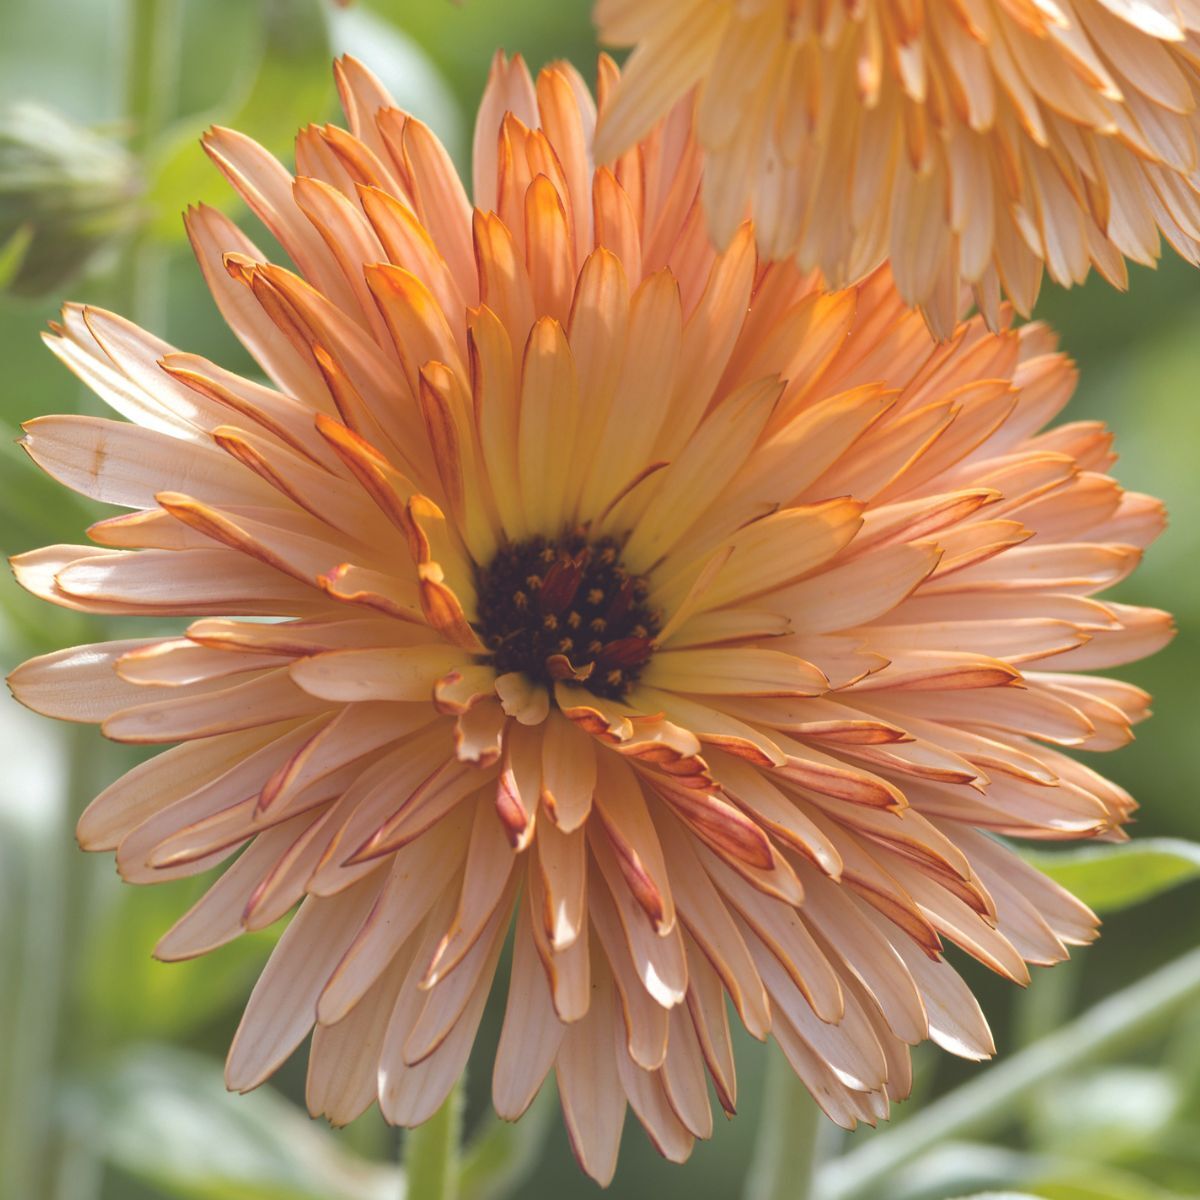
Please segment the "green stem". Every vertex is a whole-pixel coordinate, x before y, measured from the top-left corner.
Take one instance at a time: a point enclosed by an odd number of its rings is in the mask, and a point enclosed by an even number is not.
[[[1035,971],[1030,987],[1016,995],[1012,1036],[1015,1049],[1022,1049],[1058,1029],[1067,1021],[1077,998],[1083,964],[1081,956],[1077,955],[1052,969]]]
[[[854,1200],[859,1197],[877,1196],[896,1171],[942,1142],[992,1131],[1011,1119],[1015,1106],[1032,1096],[1043,1084],[1080,1065],[1122,1051],[1157,1031],[1183,1008],[1200,1000],[1200,951],[1196,949],[1170,963],[1135,984],[1097,1004],[1070,1024],[1044,1037],[936,1101],[892,1131],[874,1137],[827,1169],[822,1178],[823,1192],[834,1200]]]
[[[68,916],[62,903],[72,824],[70,807],[77,756],[72,752],[70,776],[58,794],[44,798],[44,811],[53,806],[53,818],[35,827],[4,827],[5,917],[14,924],[15,939],[4,948],[9,965],[3,994],[5,1027],[23,1032],[7,1041],[0,1080],[3,1120],[0,1130],[0,1157],[14,1195],[50,1195],[54,1147],[52,1082],[57,1052],[58,1015],[66,960],[60,952],[58,936]],[[67,754],[67,738],[55,731],[50,736],[57,751]]]
[[[509,1122],[493,1115],[465,1148],[460,1160],[459,1181],[459,1200],[503,1200],[514,1195],[537,1165],[541,1151],[556,1114],[556,1092],[549,1080],[541,1089],[533,1103],[519,1121]]]
[[[813,1187],[824,1116],[777,1046],[772,1046],[768,1059],[763,1104],[754,1153],[745,1190],[745,1200],[808,1200],[816,1194]]]
[[[179,46],[180,0],[129,0],[126,78],[126,112],[131,125],[130,146],[135,153],[144,156],[146,149],[164,126],[170,115],[174,100]]]
[[[459,1151],[462,1125],[463,1081],[461,1077],[439,1110],[424,1124],[410,1131],[406,1137],[404,1153],[405,1164],[406,1200],[457,1200],[459,1178]]]
[[[75,826],[80,812],[96,791],[97,777],[113,764],[91,728],[73,727],[68,734],[69,772],[56,828],[48,839],[43,861],[30,874],[32,935],[27,969],[23,974],[37,1014],[15,1027],[45,1031],[45,1046],[39,1046],[43,1096],[49,1109],[54,1089],[75,1060],[73,1043],[81,1026],[78,973],[93,907],[90,894],[93,877],[75,844]],[[160,131],[174,105],[181,0],[128,0],[126,115],[129,121],[131,146],[145,164],[147,148]],[[72,1131],[50,1127],[32,1142],[40,1178],[25,1195],[77,1198],[94,1194],[102,1178],[88,1147],[82,1147]],[[156,312],[162,297],[163,259],[141,234],[125,251],[117,282],[121,307],[138,316]]]
[[[181,0],[127,0],[126,112],[130,128],[129,147],[139,158],[144,176],[152,171],[151,152],[155,142],[172,115],[176,95],[180,50]],[[138,323],[151,325],[161,320],[165,306],[166,262],[163,248],[152,241],[144,227],[135,234],[124,255],[116,276],[116,306]]]

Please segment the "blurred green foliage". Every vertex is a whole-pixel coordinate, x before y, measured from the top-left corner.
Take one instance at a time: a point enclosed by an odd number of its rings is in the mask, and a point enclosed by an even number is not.
[[[1122,909],[1157,895],[1176,885],[1186,883],[1200,876],[1200,846],[1180,839],[1160,838],[1142,838],[1132,842],[1115,845],[1095,844],[1060,852],[1028,852],[1026,858],[1102,915]]]
[[[372,1199],[401,1194],[394,1167],[397,1137],[373,1114],[336,1133],[303,1115],[303,1063],[294,1059],[273,1084],[246,1098],[224,1094],[220,1061],[272,935],[249,937],[196,963],[162,965],[150,957],[156,939],[191,902],[203,881],[138,890],[119,884],[108,861],[79,854],[70,831],[86,799],[132,763],[130,751],[105,745],[92,729],[62,730],[4,701],[0,723],[0,1029],[0,1200]],[[197,200],[222,205],[248,223],[196,143],[210,123],[234,125],[286,157],[296,127],[335,118],[330,56],[351,49],[447,141],[464,172],[473,114],[494,49],[522,52],[533,65],[566,56],[591,76],[596,53],[585,0],[372,0],[337,9],[322,0],[0,0],[0,106],[34,102],[88,127],[120,170],[123,204],[101,239],[117,258],[71,284],[71,298],[125,309],[165,337],[245,371],[254,369],[219,320],[181,238],[180,210]],[[1073,852],[1052,869],[1106,914],[1106,938],[1068,969],[1039,973],[1026,995],[964,966],[995,1024],[1002,1057],[1200,942],[1196,850],[1172,839],[1200,839],[1200,740],[1194,732],[1200,657],[1200,275],[1170,257],[1158,273],[1135,269],[1128,297],[1098,282],[1070,293],[1048,291],[1041,307],[1082,367],[1082,383],[1068,418],[1104,418],[1115,428],[1125,484],[1166,497],[1173,525],[1123,592],[1126,599],[1172,608],[1179,616],[1180,638],[1160,657],[1121,672],[1155,693],[1158,716],[1104,768],[1142,800],[1140,845]],[[1063,1070],[1052,1085],[1000,1114],[985,1143],[948,1142],[890,1177],[877,1200],[941,1200],[992,1187],[987,1200],[1179,1200],[1200,1195],[1200,1019],[1175,1012],[1115,1060]],[[57,262],[28,298],[0,300],[0,342],[7,383],[0,395],[0,509],[6,553],[77,539],[98,510],[40,476],[13,445],[20,420],[42,413],[100,410],[37,341],[66,289]],[[488,1120],[485,1109],[499,1013],[488,1013],[470,1079],[465,1124],[477,1136],[465,1159],[462,1200],[495,1200],[514,1184],[527,1196],[596,1194],[573,1163],[550,1097],[516,1129]],[[720,1200],[739,1194],[760,1121],[764,1048],[740,1038],[741,1112],[681,1168],[663,1163],[633,1126],[611,1194],[629,1200],[677,1195]],[[108,624],[32,601],[0,579],[0,646],[6,667],[56,646],[108,637]],[[916,1100],[900,1108],[891,1130],[825,1137],[834,1156],[904,1132],[906,1114],[984,1070],[918,1051]],[[13,284],[37,251],[50,194],[22,211],[0,205],[0,288]],[[152,5],[164,19],[155,53],[131,58],[129,16]],[[123,145],[139,148],[137,173],[129,173]],[[72,267],[87,258],[66,235]]]

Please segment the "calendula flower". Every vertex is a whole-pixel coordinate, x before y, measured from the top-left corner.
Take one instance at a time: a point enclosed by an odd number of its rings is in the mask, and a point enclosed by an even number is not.
[[[1062,748],[1115,748],[1147,710],[1143,691],[1084,671],[1142,657],[1170,636],[1166,614],[1090,598],[1129,573],[1163,521],[1158,503],[1109,479],[1109,436],[1090,422],[1039,432],[1069,398],[1075,375],[1040,325],[990,334],[976,320],[939,347],[884,273],[834,293],[789,263],[760,266],[748,224],[719,255],[706,238],[689,108],[680,108],[610,168],[591,165],[594,105],[570,67],[541,72],[498,58],[478,117],[472,205],[437,140],[352,60],[337,71],[351,130],[310,126],[297,141],[297,178],[240,134],[216,129],[207,150],[303,273],[272,264],[217,211],[191,211],[187,226],[219,308],[273,383],[251,382],[99,310],[67,307],[49,345],[128,421],[76,416],[31,421],[24,447],[45,470],[85,495],[132,509],[91,527],[92,546],[51,546],[15,560],[26,588],[88,613],[195,617],[183,632],[73,648],[25,663],[11,684],[29,706],[135,744],[182,743],[137,767],[96,799],[78,826],[85,848],[114,851],[124,879],[145,884],[230,865],[157,947],[164,960],[195,956],[297,909],[254,990],[228,1059],[228,1085],[242,1091],[264,1081],[311,1033],[308,1103],[340,1125],[377,1101],[389,1122],[415,1126],[435,1112],[464,1068],[511,929],[507,1000],[492,1082],[497,1112],[517,1119],[553,1069],[573,1146],[588,1173],[610,1180],[628,1103],[665,1156],[681,1160],[713,1128],[705,1077],[731,1113],[737,1090],[726,997],[753,1037],[774,1038],[833,1120],[876,1122],[909,1087],[908,1046],[928,1037],[971,1059],[993,1051],[983,1014],[942,950],[951,941],[1014,981],[1094,936],[1093,915],[998,840],[1118,837],[1132,800]],[[601,62],[601,106],[617,77]]]
[[[797,253],[803,266],[818,266],[833,284],[851,283],[889,256],[900,291],[944,337],[953,329],[964,281],[995,328],[1001,290],[1026,315],[1036,299],[1044,266],[1061,285],[1081,282],[1093,265],[1117,287],[1126,284],[1126,258],[1150,265],[1159,257],[1160,234],[1190,262],[1200,262],[1200,164],[1197,160],[1200,12],[1192,5],[1121,0],[597,0],[595,12],[604,39],[637,47],[597,138],[600,160],[631,145],[689,89],[695,90],[697,136],[707,155],[705,194],[710,230],[726,246],[748,210],[755,216],[761,248],[771,258]]]

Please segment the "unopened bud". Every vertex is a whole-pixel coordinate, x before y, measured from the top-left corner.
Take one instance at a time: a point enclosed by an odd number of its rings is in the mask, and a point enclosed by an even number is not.
[[[101,252],[112,247],[137,221],[139,210],[136,202],[141,186],[135,160],[123,147],[43,107],[26,102],[0,108],[0,258],[5,265],[0,287],[20,295],[34,296],[57,290],[86,269]]]

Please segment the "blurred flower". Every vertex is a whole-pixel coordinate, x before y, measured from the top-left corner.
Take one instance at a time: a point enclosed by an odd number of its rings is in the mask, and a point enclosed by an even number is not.
[[[57,113],[34,104],[22,103],[0,110],[0,247],[12,247],[12,260],[0,285],[18,294],[36,296],[57,289],[78,277],[99,253],[111,248],[135,223],[140,185],[135,161],[121,146],[65,119]]]
[[[1159,504],[1111,481],[1108,434],[1089,422],[1038,432],[1068,401],[1075,375],[1041,325],[989,334],[976,320],[939,348],[884,274],[832,293],[788,263],[759,266],[748,224],[718,256],[704,233],[689,109],[680,108],[609,169],[588,163],[595,113],[586,86],[564,65],[531,79],[521,61],[497,58],[478,119],[473,207],[437,140],[351,59],[337,68],[351,131],[311,126],[298,137],[296,179],[245,136],[216,129],[207,151],[304,274],[269,263],[227,217],[203,208],[187,217],[194,248],[219,307],[276,386],[245,380],[103,311],[68,306],[49,346],[132,423],[77,416],[33,420],[24,447],[47,472],[86,495],[134,510],[91,527],[92,546],[51,546],[15,560],[22,584],[57,604],[101,613],[198,617],[183,634],[80,646],[24,664],[10,681],[25,704],[130,743],[183,743],[133,770],[93,802],[78,826],[85,848],[114,851],[124,879],[146,883],[199,873],[242,853],[157,948],[165,960],[197,955],[300,906],[253,993],[228,1061],[228,1085],[242,1091],[266,1080],[311,1031],[309,1107],[343,1124],[377,1100],[388,1121],[412,1126],[430,1117],[464,1069],[510,926],[515,926],[508,999],[492,1082],[496,1110],[515,1120],[553,1068],[576,1155],[597,1180],[612,1178],[627,1102],[665,1155],[680,1160],[712,1129],[705,1074],[731,1113],[737,1089],[725,994],[755,1038],[772,1036],[836,1122],[877,1121],[909,1087],[908,1045],[928,1037],[971,1059],[993,1051],[982,1012],[942,952],[944,938],[1015,981],[1095,935],[1092,914],[994,838],[1118,837],[1133,801],[1059,748],[1109,749],[1126,742],[1148,699],[1138,688],[1078,672],[1147,655],[1171,635],[1166,614],[1088,598],[1128,574],[1163,523]],[[617,72],[601,61],[602,106]]]
[[[995,328],[1001,289],[1027,315],[1036,300],[1044,265],[1060,284],[1080,283],[1093,265],[1117,287],[1126,285],[1125,257],[1148,265],[1158,259],[1160,232],[1188,261],[1200,262],[1200,197],[1197,193],[1198,87],[1194,64],[1200,49],[1200,16],[1193,7],[1112,0],[1009,0],[830,3],[799,0],[596,0],[596,18],[605,41],[637,46],[598,138],[599,162],[631,145],[689,89],[696,87],[697,135],[710,161],[704,188],[710,231],[724,247],[751,208],[764,254],[820,267],[833,284],[853,283],[889,255],[900,291],[943,337],[953,329],[964,281]]]

